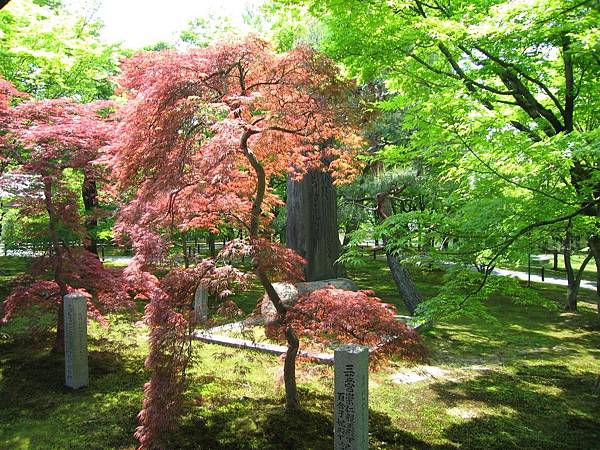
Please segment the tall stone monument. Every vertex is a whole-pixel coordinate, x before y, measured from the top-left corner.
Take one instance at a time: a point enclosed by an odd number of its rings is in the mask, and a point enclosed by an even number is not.
[[[194,307],[196,323],[206,323],[208,320],[208,290],[200,284],[195,293],[194,303]]]
[[[87,337],[87,301],[86,297],[79,293],[68,294],[64,298],[64,316],[65,334],[64,338],[65,348],[65,386],[76,390],[89,384]]]
[[[335,407],[334,430],[334,450],[368,450],[368,375],[369,351],[367,347],[353,344],[349,344],[340,347],[334,352],[335,378],[335,388],[334,399]]]

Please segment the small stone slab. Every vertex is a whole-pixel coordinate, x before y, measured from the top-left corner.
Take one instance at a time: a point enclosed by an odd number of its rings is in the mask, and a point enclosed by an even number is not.
[[[203,285],[199,285],[195,293],[194,301],[194,305],[195,317],[196,323],[206,323],[208,320],[208,291]]]
[[[352,344],[348,344],[335,349],[335,375],[334,408],[335,412],[334,429],[334,450],[368,450],[368,377],[369,351],[368,347]]]
[[[64,338],[65,350],[65,386],[72,389],[77,389],[89,385],[88,355],[87,344],[87,301],[86,297],[79,293],[68,294],[64,298],[64,318],[65,334]]]
[[[424,381],[440,379],[454,381],[454,379],[450,376],[449,372],[441,368],[434,366],[419,366],[396,373],[392,377],[392,382],[399,384],[412,384]]]
[[[415,324],[415,319],[413,316],[399,315],[394,315],[394,319],[404,323],[415,330],[420,331],[424,331],[431,328],[432,322],[430,321],[420,321]]]

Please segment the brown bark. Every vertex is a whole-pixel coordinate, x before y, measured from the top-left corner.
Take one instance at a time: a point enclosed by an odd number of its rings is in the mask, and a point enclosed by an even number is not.
[[[301,181],[295,181],[288,177],[287,184],[287,195],[286,246],[294,250],[307,261],[304,271],[306,281],[315,281],[340,277],[344,275],[344,269],[336,262],[340,255],[341,247],[339,240],[337,221],[337,197],[331,175],[321,170],[310,170]]]
[[[84,179],[82,187],[82,195],[85,211],[86,212],[85,225],[87,232],[87,240],[84,246],[86,250],[94,254],[98,255],[97,227],[98,223],[96,216],[95,217],[96,211],[99,205],[98,196],[97,185],[95,177],[91,170],[84,170]]]
[[[58,234],[58,214],[53,202],[52,191],[52,179],[49,175],[43,177],[45,207],[49,216],[48,227],[51,248],[53,256],[52,257],[54,281],[56,282],[59,288],[59,293],[60,299],[57,314],[57,320],[56,324],[57,330],[56,337],[53,349],[56,352],[64,352],[64,297],[67,293],[67,286],[64,277],[63,259],[64,253]]]
[[[415,314],[416,310],[422,299],[407,269],[403,267],[399,260],[390,252],[386,249],[386,256],[389,268],[400,295],[404,303],[411,315]],[[392,214],[391,202],[387,194],[377,194],[377,211],[379,220],[383,221]],[[387,243],[387,238],[383,237],[383,242],[385,248]]]
[[[213,234],[209,233],[206,240],[210,256],[215,259],[216,255],[215,238]]]
[[[594,235],[589,239],[588,243],[590,251],[594,258],[596,266],[596,282],[597,304],[598,320],[600,323],[600,236]]]
[[[284,381],[286,393],[285,402],[285,407],[287,411],[291,411],[296,410],[299,406],[297,395],[296,377],[295,370],[296,361],[299,345],[298,337],[292,327],[285,324],[287,311],[280,298],[275,290],[266,273],[262,271],[255,260],[255,272],[278,313],[280,323],[287,328],[285,333],[288,346],[284,366]],[[240,147],[255,172],[257,179],[257,183],[256,192],[251,211],[251,221],[249,229],[249,236],[250,240],[256,240],[259,236],[259,227],[262,204],[265,195],[266,187],[266,177],[264,169],[252,151],[247,145],[249,137],[254,133],[248,129],[241,138]]]

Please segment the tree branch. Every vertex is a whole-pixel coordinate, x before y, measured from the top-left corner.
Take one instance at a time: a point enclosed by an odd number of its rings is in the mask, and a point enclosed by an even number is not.
[[[565,131],[568,133],[573,131],[574,101],[575,101],[574,86],[573,64],[570,46],[570,39],[566,33],[563,33],[561,37],[565,84],[565,107],[562,114],[565,122]]]
[[[523,70],[516,65],[511,63],[509,63],[492,54],[488,51],[479,46],[474,46],[474,48],[483,54],[492,61],[496,63],[502,67],[506,69],[512,69],[519,73],[522,77],[535,84],[543,90],[557,107],[561,115],[564,115],[564,110],[559,100],[543,82],[539,80],[534,78],[528,74]],[[459,49],[464,47],[459,45]]]
[[[476,290],[470,293],[463,299],[459,305],[459,309],[465,304],[468,299],[480,292],[483,287],[484,287],[491,272],[492,271],[488,269],[493,266],[500,256],[515,242],[521,237],[534,229],[570,220],[575,217],[582,214],[587,210],[600,202],[600,197],[596,197],[593,201],[587,203],[580,208],[568,214],[551,219],[539,221],[526,226],[504,242],[504,243],[486,265],[487,269],[485,271],[484,277]]]
[[[480,157],[463,137],[455,128],[453,130],[465,148],[485,167],[489,170],[489,172],[510,184],[518,187],[541,195],[556,201],[562,204],[572,206],[573,204],[553,195],[540,190],[534,187],[524,185],[499,172],[488,163]]]

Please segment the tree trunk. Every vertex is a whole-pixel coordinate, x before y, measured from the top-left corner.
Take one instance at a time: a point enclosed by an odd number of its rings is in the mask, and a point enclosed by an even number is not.
[[[568,279],[567,294],[567,298],[565,308],[566,311],[577,311],[577,298],[580,286],[584,271],[587,266],[589,262],[593,257],[591,251],[585,258],[577,272],[572,281]],[[570,272],[573,272],[572,267]]]
[[[287,345],[286,355],[284,363],[285,406],[286,411],[290,412],[299,409],[299,404],[297,394],[296,374],[295,371],[297,355],[299,347],[299,340],[295,331],[292,327],[285,324],[287,311],[280,298],[266,274],[257,268],[256,271],[257,276],[274,306],[278,314],[278,322],[286,327],[285,333]]]
[[[412,316],[415,314],[418,305],[422,301],[415,284],[413,282],[409,272],[403,267],[396,257],[392,255],[389,251],[386,251],[386,256],[389,268],[400,295],[406,307]],[[386,244],[386,238],[383,241],[384,247]]]
[[[571,246],[571,221],[568,222],[567,228],[563,246],[563,253],[565,269],[567,277],[567,295],[565,309],[567,311],[577,311],[577,295],[579,286],[575,284],[575,276],[571,260],[571,255],[572,251]]]
[[[416,310],[422,299],[408,271],[403,267],[398,259],[386,249],[386,256],[389,267],[395,283],[398,289],[400,295],[406,307],[412,316],[415,314]],[[391,215],[392,211],[391,202],[387,194],[377,194],[377,211],[379,220],[382,222]],[[387,240],[384,236],[383,241],[384,248],[386,246]]]
[[[571,220],[569,220],[567,226],[563,246],[563,250],[565,269],[567,276],[567,295],[565,309],[567,311],[577,311],[577,297],[581,281],[585,268],[593,256],[591,249],[575,275],[573,268],[571,259],[572,251]]]
[[[49,217],[48,228],[51,246],[53,253],[52,259],[54,274],[54,280],[58,285],[60,299],[57,314],[57,323],[56,321],[57,332],[53,350],[60,353],[64,351],[64,296],[67,295],[67,286],[64,280],[63,265],[63,261],[64,253],[60,243],[58,232],[58,219],[52,196],[52,178],[49,176],[43,176],[45,206]]]
[[[284,366],[284,381],[286,392],[285,403],[286,411],[292,411],[298,409],[296,378],[295,367],[299,344],[298,338],[292,327],[285,324],[287,311],[284,305],[265,272],[261,270],[258,261],[254,261],[255,273],[273,304],[278,314],[278,319],[282,325],[287,327],[285,333],[288,346]],[[249,239],[252,241],[259,238],[259,228],[263,202],[266,190],[266,175],[263,167],[252,151],[248,146],[248,140],[255,132],[251,130],[247,130],[242,136],[240,143],[240,147],[255,172],[257,181],[256,191],[251,210],[251,219],[249,229]]]
[[[600,323],[600,237],[596,235],[592,235],[589,240],[588,243],[590,251],[594,258],[596,266],[596,284],[597,304],[598,320]]]
[[[216,257],[215,236],[211,233],[209,231],[209,233],[206,240],[209,251],[209,253],[212,258],[216,258]]]
[[[98,255],[97,227],[98,223],[97,219],[95,215],[99,205],[98,196],[97,185],[95,177],[91,170],[86,169],[84,172],[84,178],[82,188],[82,196],[86,214],[85,221],[85,225],[87,232],[87,240],[84,246],[86,250],[94,254]]]
[[[319,170],[310,170],[301,181],[295,181],[288,177],[287,184],[287,199],[286,246],[294,250],[308,262],[304,269],[306,281],[315,281],[339,277],[345,274],[343,268],[336,262],[340,255],[341,248],[337,223],[337,197],[330,173]]]
[[[286,398],[285,400],[286,410],[291,411],[298,409],[299,405],[297,395],[297,391],[295,371],[295,367],[297,355],[299,348],[299,340],[295,331],[291,326],[287,326],[286,329],[285,334],[288,345],[288,347],[284,364],[284,378]]]

